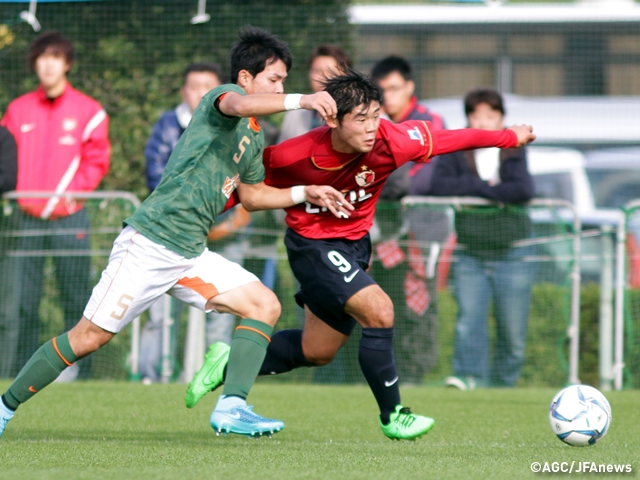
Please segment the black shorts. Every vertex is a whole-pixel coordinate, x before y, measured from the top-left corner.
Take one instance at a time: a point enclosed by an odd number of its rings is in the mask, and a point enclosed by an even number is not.
[[[376,283],[366,272],[371,256],[372,249],[369,235],[355,241],[340,239],[307,239],[288,229],[285,238],[285,243],[291,268],[302,288],[295,295],[296,302],[302,307],[305,305],[318,317],[334,329],[346,335],[350,335],[356,323],[355,319],[344,312],[344,307],[349,298],[362,289]]]

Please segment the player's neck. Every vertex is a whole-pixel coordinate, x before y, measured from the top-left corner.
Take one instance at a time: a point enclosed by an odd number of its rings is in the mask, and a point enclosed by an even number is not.
[[[350,154],[353,153],[360,153],[349,144],[342,139],[337,133],[335,129],[331,129],[331,145],[334,150],[340,153]]]
[[[50,86],[42,86],[45,93],[46,97],[50,99],[54,99],[62,95],[66,89],[67,83],[66,78],[55,84]]]

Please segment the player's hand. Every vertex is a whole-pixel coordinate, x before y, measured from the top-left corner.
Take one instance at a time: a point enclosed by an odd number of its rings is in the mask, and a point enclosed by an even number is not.
[[[349,218],[350,212],[354,210],[354,208],[344,197],[340,192],[329,186],[323,185],[324,186],[307,185],[304,190],[307,201],[316,205],[328,208],[337,218]]]
[[[516,126],[509,127],[509,129],[515,132],[518,138],[518,142],[517,147],[522,147],[536,139],[536,135],[532,133],[532,126],[526,125],[518,125]]]
[[[335,118],[337,115],[337,106],[335,101],[327,91],[322,91],[314,94],[303,95],[300,100],[300,107],[304,109],[317,111],[325,121],[329,118]]]

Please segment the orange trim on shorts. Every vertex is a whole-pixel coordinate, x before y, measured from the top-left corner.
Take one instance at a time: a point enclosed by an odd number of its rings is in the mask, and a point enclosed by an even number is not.
[[[261,335],[266,338],[269,342],[271,342],[271,338],[267,335],[261,331],[257,329],[251,327],[245,326],[239,326],[235,328],[237,329],[236,330],[244,329],[255,332]]]
[[[194,291],[199,294],[204,298],[208,300],[219,294],[219,292],[212,283],[207,283],[199,277],[183,277],[176,283],[184,287]]]
[[[58,348],[56,338],[55,336],[52,340],[52,343],[54,348],[56,352],[63,361],[67,366],[71,366],[73,364],[69,362],[68,361],[61,353]]]

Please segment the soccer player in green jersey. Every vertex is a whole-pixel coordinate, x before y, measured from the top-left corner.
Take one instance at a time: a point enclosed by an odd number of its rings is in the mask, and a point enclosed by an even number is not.
[[[228,312],[241,318],[230,348],[224,392],[211,416],[211,425],[218,432],[255,436],[280,431],[284,426],[283,422],[258,416],[246,402],[246,398],[261,367],[281,306],[274,293],[262,284],[256,276],[204,247],[206,236],[236,187],[243,206],[249,210],[284,208],[306,201],[330,209],[335,216],[348,216],[353,207],[331,186],[297,186],[279,189],[264,185],[263,136],[254,117],[300,108],[314,110],[327,119],[337,115],[336,103],[328,93],[281,95],[284,81],[291,66],[291,56],[285,43],[264,30],[249,26],[240,33],[240,39],[231,49],[231,77],[236,83],[217,87],[204,96],[171,156],[159,185],[132,216],[125,220],[125,227],[114,243],[109,262],[86,307],[82,318],[74,328],[44,344],[31,358],[2,397],[0,404],[0,435],[19,406],[56,379],[65,368],[109,342],[116,334],[166,292],[191,305],[206,311]]]

